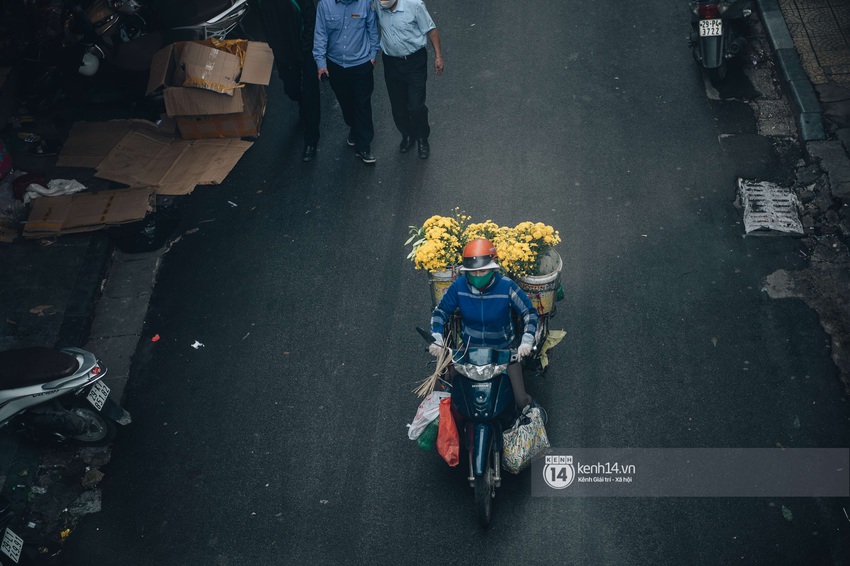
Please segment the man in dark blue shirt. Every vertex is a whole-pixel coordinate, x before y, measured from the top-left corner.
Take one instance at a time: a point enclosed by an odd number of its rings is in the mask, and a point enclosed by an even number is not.
[[[320,122],[320,90],[316,64],[312,55],[316,10],[316,6],[313,0],[265,0],[261,5],[263,20],[268,41],[274,53],[279,75],[284,84],[284,91],[288,97],[299,104],[299,118],[304,128],[304,151],[302,157],[303,161],[308,162],[314,159],[319,138]]]
[[[376,16],[369,0],[320,0],[318,5],[314,38],[313,55],[317,65],[319,78],[328,77],[341,108],[345,122],[350,128],[347,143],[355,148],[356,155],[365,163],[371,164],[377,161],[371,152],[371,144],[374,134],[372,116],[371,97],[374,87],[373,70],[380,46]]]

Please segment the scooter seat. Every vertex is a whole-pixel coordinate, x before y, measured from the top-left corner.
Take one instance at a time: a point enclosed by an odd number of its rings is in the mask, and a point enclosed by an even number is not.
[[[72,355],[54,349],[43,347],[31,347],[0,352],[0,388],[7,389],[15,389],[48,382],[68,376],[73,375],[79,367],[77,359]]]

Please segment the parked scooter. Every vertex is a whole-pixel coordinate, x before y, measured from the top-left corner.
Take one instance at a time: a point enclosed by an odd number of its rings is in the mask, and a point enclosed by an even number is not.
[[[84,10],[77,4],[66,20],[66,36],[83,45],[84,52],[79,71],[82,75],[90,76],[96,73],[103,61],[110,61],[119,67],[138,68],[140,64],[136,60],[148,62],[154,50],[171,41],[217,38],[222,40],[239,25],[248,12],[248,0],[195,0],[167,3],[159,6],[152,0],[142,3],[135,0],[96,0]]]
[[[0,565],[15,563],[19,566],[30,566],[36,563],[36,558],[39,554],[38,549],[40,545],[25,540],[18,534],[23,532],[16,526],[16,532],[12,530],[12,523],[16,517],[10,501],[4,497],[0,495]]]
[[[752,0],[735,0],[728,2],[719,2],[715,0],[700,0],[691,2],[691,26],[690,45],[694,59],[707,70],[712,80],[723,80],[726,75],[728,60],[743,53],[746,46],[746,30],[749,18],[752,13]]]
[[[50,349],[42,346],[0,352],[0,428],[10,423],[16,430],[37,438],[46,438],[62,442],[69,441],[89,445],[106,444],[116,436],[116,424],[126,425],[131,422],[130,414],[109,398],[109,388],[101,381],[107,372],[105,366],[90,352],[78,348]]]

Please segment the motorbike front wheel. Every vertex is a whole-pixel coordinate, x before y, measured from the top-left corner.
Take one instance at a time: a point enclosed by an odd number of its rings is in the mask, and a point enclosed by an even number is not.
[[[86,432],[78,435],[68,435],[75,443],[94,446],[107,444],[115,438],[117,431],[115,424],[110,420],[106,418],[93,408],[82,406],[78,406],[68,409],[73,414],[86,422]]]
[[[479,522],[482,527],[488,527],[491,520],[494,494],[494,474],[492,464],[492,450],[488,450],[487,462],[484,475],[475,478],[474,491],[476,511]]]

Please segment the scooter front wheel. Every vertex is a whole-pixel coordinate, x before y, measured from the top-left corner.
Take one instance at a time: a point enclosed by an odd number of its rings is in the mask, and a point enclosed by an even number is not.
[[[487,463],[484,475],[475,478],[474,491],[476,511],[479,522],[483,528],[489,526],[491,519],[495,485],[492,464],[492,450],[488,451]]]

